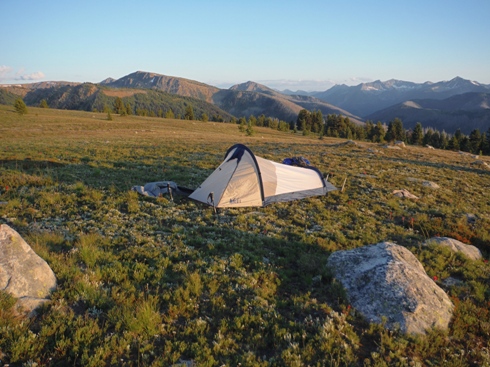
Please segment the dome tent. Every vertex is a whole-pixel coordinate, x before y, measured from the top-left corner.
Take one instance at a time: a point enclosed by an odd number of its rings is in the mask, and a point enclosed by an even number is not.
[[[265,206],[275,202],[283,202],[306,198],[306,197],[324,195],[330,191],[337,190],[334,186],[327,182],[319,170],[313,167],[297,167],[278,163],[255,156],[249,148],[241,144],[237,144],[228,149],[223,162],[188,198],[202,202],[217,208]]]

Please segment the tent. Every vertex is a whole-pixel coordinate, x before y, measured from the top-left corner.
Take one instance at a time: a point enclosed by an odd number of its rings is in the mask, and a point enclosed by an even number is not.
[[[334,186],[327,182],[319,170],[313,167],[298,167],[274,162],[254,155],[250,149],[241,144],[237,144],[228,149],[223,162],[188,198],[211,205],[217,208],[263,206],[276,202],[283,202],[306,198],[312,196],[324,195],[330,191],[337,190]]]

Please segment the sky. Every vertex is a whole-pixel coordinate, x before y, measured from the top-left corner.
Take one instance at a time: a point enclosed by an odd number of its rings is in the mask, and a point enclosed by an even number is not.
[[[194,80],[222,88],[249,81],[253,81],[280,90],[324,91],[336,84],[356,85],[365,82],[394,79],[419,83],[449,80],[457,76],[490,85],[490,0],[339,0],[335,1],[323,0],[211,0],[203,1],[171,0],[0,0],[0,84],[14,84],[44,81],[99,82],[109,77],[117,79],[137,71],[144,71]]]

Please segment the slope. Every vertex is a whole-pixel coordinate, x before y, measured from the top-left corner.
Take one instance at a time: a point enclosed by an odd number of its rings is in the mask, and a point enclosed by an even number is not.
[[[402,120],[405,128],[413,128],[418,121],[425,127],[431,127],[440,131],[444,130],[451,133],[460,128],[463,133],[468,134],[475,129],[482,131],[486,131],[490,125],[490,93],[477,93],[471,92],[450,97],[442,100],[430,99],[417,99],[406,101],[376,112],[367,116],[367,120],[388,122],[397,117]]]

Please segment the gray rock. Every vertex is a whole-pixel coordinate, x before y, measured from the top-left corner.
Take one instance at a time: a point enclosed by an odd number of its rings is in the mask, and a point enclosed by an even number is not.
[[[454,252],[461,252],[467,257],[472,260],[478,260],[482,258],[482,254],[478,248],[474,246],[465,244],[462,242],[452,238],[446,237],[434,237],[425,241],[423,245],[428,246],[426,245],[434,244],[448,247]]]
[[[400,190],[395,190],[391,193],[395,196],[403,198],[415,199],[419,199],[418,197],[412,194],[407,190],[406,189],[402,189]]]
[[[401,331],[411,334],[424,334],[426,330],[433,327],[446,330],[452,315],[453,306],[448,296],[426,273],[422,265],[410,251],[403,247],[389,242],[383,242],[377,244],[351,250],[334,252],[329,258],[327,265],[332,269],[337,280],[339,280],[345,289],[352,306],[370,322],[381,323],[386,318],[386,327],[392,329],[399,327]]]
[[[56,287],[56,278],[52,270],[46,262],[36,254],[18,233],[7,225],[0,225],[0,289],[9,293],[13,296],[18,299],[17,306],[19,306],[29,313],[42,304],[47,301],[50,294]]]

